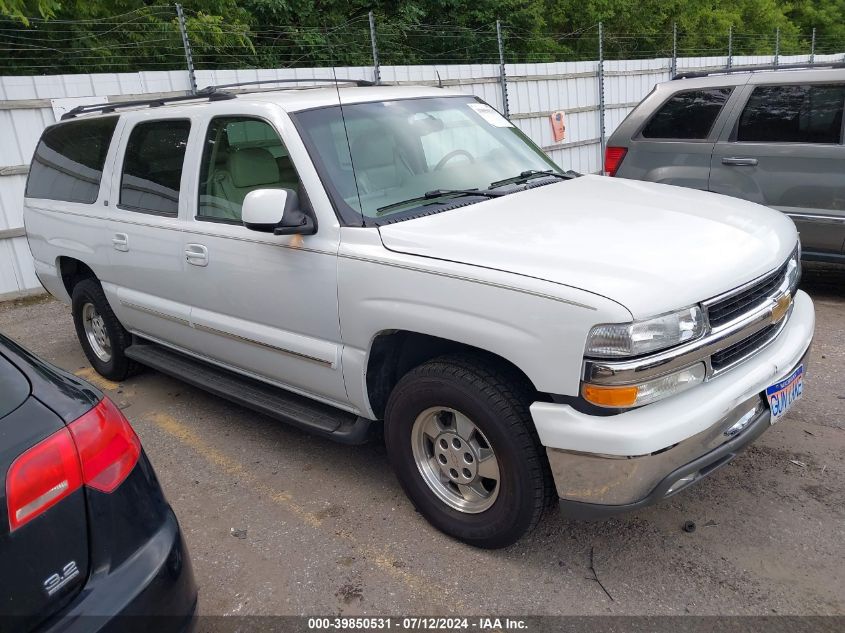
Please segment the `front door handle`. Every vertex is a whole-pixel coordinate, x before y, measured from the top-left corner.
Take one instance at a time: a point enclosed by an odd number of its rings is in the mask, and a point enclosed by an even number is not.
[[[203,267],[208,265],[208,250],[206,246],[199,244],[188,244],[185,251],[186,261],[190,264]]]
[[[755,166],[758,164],[758,160],[756,158],[746,157],[723,157],[721,160],[722,164],[732,166]]]
[[[112,239],[113,247],[116,251],[126,252],[129,250],[128,241],[128,235],[124,233],[115,233]]]

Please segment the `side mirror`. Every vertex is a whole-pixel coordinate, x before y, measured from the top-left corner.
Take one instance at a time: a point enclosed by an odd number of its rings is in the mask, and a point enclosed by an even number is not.
[[[299,208],[299,200],[295,191],[288,189],[256,189],[247,194],[242,205],[242,221],[245,227],[254,231],[273,233],[277,235],[287,235],[298,234],[308,235],[316,233],[316,227],[313,219]]]

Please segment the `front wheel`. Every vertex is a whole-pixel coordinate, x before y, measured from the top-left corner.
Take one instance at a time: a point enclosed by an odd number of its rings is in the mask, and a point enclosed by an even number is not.
[[[517,376],[502,368],[490,367],[485,359],[468,356],[449,356],[429,361],[406,374],[391,393],[385,413],[385,436],[390,460],[404,489],[419,511],[438,529],[471,545],[488,548],[506,547],[536,526],[553,496],[554,487],[544,453],[535,432],[528,408],[530,397]]]

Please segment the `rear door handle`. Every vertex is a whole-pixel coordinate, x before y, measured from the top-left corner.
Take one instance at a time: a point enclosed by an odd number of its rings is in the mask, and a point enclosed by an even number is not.
[[[208,265],[208,250],[206,246],[199,244],[188,244],[185,251],[186,261],[190,264],[203,267]]]
[[[758,160],[756,158],[746,157],[723,157],[721,160],[722,164],[732,166],[755,166],[758,164]]]
[[[129,250],[128,241],[128,235],[124,233],[115,233],[112,239],[113,248],[118,251],[126,252]]]

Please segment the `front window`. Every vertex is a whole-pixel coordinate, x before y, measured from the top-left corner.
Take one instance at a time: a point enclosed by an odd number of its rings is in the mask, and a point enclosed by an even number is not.
[[[442,210],[452,204],[480,201],[494,189],[500,189],[502,180],[518,181],[521,174],[547,172],[560,173],[558,167],[517,128],[492,108],[470,97],[412,99],[344,105],[342,110],[336,106],[295,113],[294,118],[340,214],[350,223],[371,223],[379,218],[411,217],[421,211]],[[459,200],[447,196],[418,199],[434,192],[455,190],[486,192]]]
[[[254,190],[270,188],[300,191],[300,181],[286,147],[273,127],[266,121],[248,117],[216,117],[209,123],[204,144],[201,166],[197,215],[198,220],[240,224],[242,205],[247,194]]]

